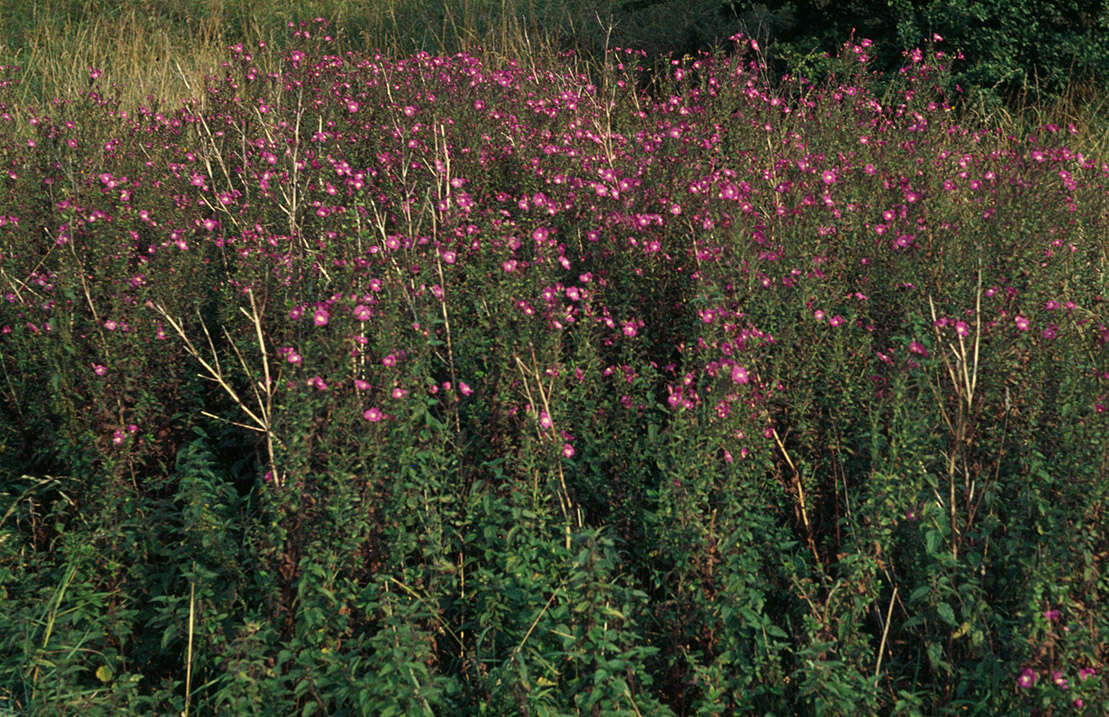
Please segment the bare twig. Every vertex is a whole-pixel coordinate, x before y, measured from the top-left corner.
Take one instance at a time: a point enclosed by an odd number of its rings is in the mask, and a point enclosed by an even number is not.
[[[897,597],[898,589],[895,584],[891,597],[887,612],[886,618],[883,627],[883,632],[880,643],[875,671],[875,676],[879,675],[884,655],[884,651],[889,629],[894,603]]]
[[[796,486],[799,510],[806,533],[807,544],[819,564],[821,559],[816,548],[812,530],[807,514],[803,485],[800,474],[785,447],[776,429],[771,428],[772,435],[777,445],[793,474],[793,480]]]
[[[194,560],[193,566],[194,574],[190,581],[190,590],[186,666],[185,705],[182,713],[182,717],[188,717],[191,693],[191,680],[194,630],[196,606],[195,595],[195,571],[196,565]]]
[[[264,383],[256,381],[247,363],[224,328],[225,334],[249,379],[256,404],[253,410],[228,382],[219,361],[218,353],[208,329],[198,311],[198,318],[207,340],[211,359],[207,361],[186,334],[182,323],[172,317],[162,305],[153,303],[147,304],[161,315],[185,344],[186,350],[206,371],[198,376],[216,382],[253,423],[253,425],[227,421],[233,425],[262,433],[266,436],[267,454],[275,485],[281,487],[281,478],[277,469],[275,451],[275,440],[272,430],[272,412],[273,384],[269,368],[265,342],[261,324],[261,317],[252,292],[248,288],[247,292],[251,302],[251,312],[242,311],[253,324],[262,360]],[[201,411],[202,415],[219,418],[206,411]]]

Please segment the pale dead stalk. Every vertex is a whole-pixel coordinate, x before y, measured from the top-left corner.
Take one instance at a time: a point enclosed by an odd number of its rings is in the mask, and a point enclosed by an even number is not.
[[[969,351],[964,336],[958,335],[958,347],[950,341],[946,342],[947,351],[943,350],[944,342],[939,330],[937,314],[932,296],[927,297],[940,356],[956,396],[957,411],[953,423],[946,408],[939,387],[933,387],[942,416],[951,434],[954,444],[947,455],[948,493],[948,509],[952,532],[955,537],[952,541],[952,556],[957,559],[960,536],[969,526],[973,513],[972,504],[975,491],[975,481],[964,458],[963,471],[965,498],[968,509],[967,523],[961,530],[957,522],[956,503],[956,481],[959,459],[965,455],[966,448],[970,442],[970,434],[979,364],[979,353],[982,328],[981,322],[982,271],[980,261],[977,280],[975,316],[975,333],[972,356]]]
[[[183,323],[173,318],[163,306],[152,302],[148,305],[162,316],[184,343],[187,353],[200,363],[205,372],[200,377],[217,383],[232,400],[247,416],[253,424],[227,421],[233,425],[264,434],[266,438],[267,454],[275,486],[281,487],[281,478],[277,470],[275,452],[275,441],[272,430],[272,405],[274,386],[269,367],[266,346],[261,326],[261,315],[258,311],[253,292],[247,289],[251,304],[250,313],[240,306],[240,310],[254,325],[256,338],[262,358],[263,381],[256,380],[246,361],[224,328],[225,333],[244,371],[250,379],[256,405],[253,410],[227,381],[211,336],[198,311],[197,316],[207,340],[211,359],[207,361],[185,332]],[[206,411],[201,411],[202,415],[219,420],[225,420]]]
[[[534,352],[534,347],[531,352],[532,368],[525,365],[518,355],[513,355],[524,381],[524,388],[534,412],[535,404],[528,386],[528,379],[529,375],[533,378],[537,388],[543,408],[551,422],[551,433],[557,437],[558,431],[549,404],[549,398],[553,388],[554,376],[552,376],[548,385],[544,387]],[[571,513],[575,509],[567,487],[561,461],[556,466],[560,489],[558,496],[560,506],[565,522],[564,540],[567,551],[571,546],[572,524]],[[581,513],[577,510],[577,523],[579,530],[583,524]]]

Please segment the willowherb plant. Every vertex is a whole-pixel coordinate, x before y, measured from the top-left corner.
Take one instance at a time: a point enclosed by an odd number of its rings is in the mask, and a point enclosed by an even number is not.
[[[11,641],[0,679],[15,705],[44,710],[96,703],[130,709],[427,712],[566,710],[608,714],[776,711],[1008,711],[1041,699],[1040,707],[1105,706],[1101,563],[1106,482],[1104,233],[1109,165],[1069,146],[1077,131],[1051,125],[1026,138],[961,124],[947,93],[950,60],[937,36],[878,97],[866,39],[845,44],[824,86],[789,77],[771,87],[757,43],[737,35],[735,53],[676,59],[647,83],[643,52],[613,51],[597,83],[565,67],[423,53],[400,59],[335,51],[324,21],[294,25],[288,50],[238,45],[192,103],[126,114],[96,92],[41,110],[0,106],[13,131],[0,148],[9,178],[0,196],[0,340],[5,412],[0,457],[5,471],[73,476],[73,485],[41,497],[31,489],[12,503],[0,567],[22,617],[42,597],[72,619]],[[1044,604],[1069,616],[1065,633],[1025,618]],[[80,525],[86,516],[132,515],[101,534]],[[63,555],[36,578],[19,554],[41,561],[59,543]],[[118,626],[91,618],[98,595],[120,613]],[[74,584],[83,588],[78,614],[60,608]],[[156,555],[149,568],[126,568],[120,555]],[[77,648],[102,660],[106,671],[80,669]],[[165,516],[165,528],[140,527],[143,514]],[[160,629],[161,644],[128,635]]]

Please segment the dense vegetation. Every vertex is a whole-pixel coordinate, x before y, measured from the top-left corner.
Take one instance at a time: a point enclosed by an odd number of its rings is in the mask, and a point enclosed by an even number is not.
[[[285,31],[226,7],[259,42],[232,41],[202,77],[204,53],[228,39],[214,28],[194,65],[164,46],[176,73],[142,75],[149,99],[124,85],[145,63],[67,67],[28,47],[36,65],[0,71],[0,709],[33,714],[1107,714],[1109,453],[1109,166],[1099,105],[988,114],[960,104],[958,53],[931,33],[888,74],[875,65],[887,49],[857,35],[819,66],[820,82],[775,73],[757,38],[736,34],[718,51],[657,62],[643,49],[573,52],[550,37],[527,55],[526,23],[484,27],[489,50],[373,53],[355,49],[356,18],[293,22]],[[479,2],[439,28],[490,15]],[[116,24],[152,22],[139,5]]]

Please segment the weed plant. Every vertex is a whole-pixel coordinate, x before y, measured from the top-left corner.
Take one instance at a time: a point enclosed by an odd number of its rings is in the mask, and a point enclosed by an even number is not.
[[[0,406],[0,707],[30,714],[1107,714],[1106,658],[1109,341],[1109,163],[1085,152],[1078,127],[1048,124],[1021,135],[958,120],[945,89],[951,61],[938,41],[906,55],[904,69],[880,96],[867,40],[845,44],[824,85],[790,77],[770,88],[759,53],[740,35],[731,54],[674,60],[645,93],[646,53],[614,49],[597,81],[553,58],[528,63],[470,53],[392,57],[337,51],[325,22],[295,24],[283,48],[234,46],[191,103],[123,109],[94,66],[85,92],[41,106],[20,104],[19,73],[6,67],[0,94]]]

